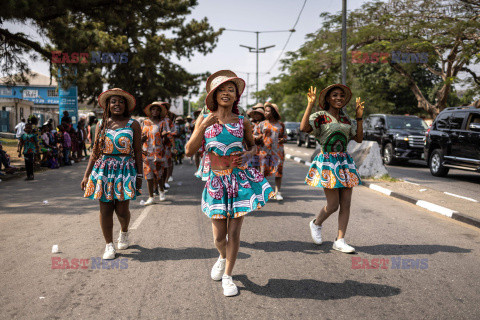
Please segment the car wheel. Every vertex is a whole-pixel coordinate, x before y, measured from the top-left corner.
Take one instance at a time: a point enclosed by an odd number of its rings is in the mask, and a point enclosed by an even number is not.
[[[393,151],[393,147],[391,143],[388,143],[384,146],[383,151],[383,163],[389,165],[391,165],[395,163],[396,162],[394,156]]]
[[[443,161],[443,153],[441,149],[434,149],[430,157],[429,164],[430,171],[433,176],[437,176],[440,177],[445,176],[448,174],[449,168],[446,167],[442,165]]]
[[[300,135],[298,135],[297,140],[297,146],[301,146],[302,145],[302,141],[301,140]]]
[[[306,146],[307,148],[311,148],[313,144],[309,136],[307,136],[306,141]]]

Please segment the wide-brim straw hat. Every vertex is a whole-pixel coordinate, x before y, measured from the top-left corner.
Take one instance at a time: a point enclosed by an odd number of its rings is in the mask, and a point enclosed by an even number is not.
[[[144,108],[144,112],[149,118],[151,115],[151,109],[154,105],[155,106],[165,107],[168,112],[170,105],[168,102],[156,101],[148,105]]]
[[[270,107],[274,108],[277,113],[279,117],[279,119],[281,119],[281,115],[278,107],[276,104],[268,102],[267,101],[264,105],[265,109],[267,108],[265,107]]]
[[[106,102],[109,97],[114,96],[120,96],[125,98],[126,100],[127,107],[130,112],[134,110],[136,103],[136,101],[134,97],[129,93],[119,88],[114,88],[106,91],[102,93],[98,96],[98,102],[100,106],[104,109],[106,109]]]
[[[236,84],[238,91],[238,96],[241,96],[245,88],[245,81],[237,76],[233,71],[227,70],[220,70],[211,75],[207,80],[206,86],[207,96],[205,100],[206,105],[211,111],[214,105],[213,95],[215,91],[218,87],[224,83],[228,82],[232,82]]]
[[[186,121],[182,118],[184,117],[178,116],[177,116],[175,120],[175,121],[184,122]]]
[[[263,110],[265,109],[264,104],[260,103],[257,103],[256,105],[252,107],[253,110],[258,109],[263,109]]]
[[[184,118],[187,120],[193,120],[193,117],[189,115],[188,115]]]
[[[352,96],[352,94],[350,88],[342,84],[334,84],[329,86],[322,90],[319,96],[319,104],[322,109],[324,109],[326,96],[327,92],[331,89],[336,87],[342,90],[345,94],[345,105],[347,105],[350,100]]]
[[[254,113],[258,113],[262,115],[264,118],[265,116],[265,114],[263,104],[262,107],[254,108],[249,109],[246,113],[248,115],[246,116],[252,117]]]

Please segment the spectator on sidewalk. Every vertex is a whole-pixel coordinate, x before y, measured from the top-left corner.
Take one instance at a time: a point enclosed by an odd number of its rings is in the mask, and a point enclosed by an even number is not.
[[[65,124],[60,126],[61,131],[63,139],[63,161],[65,166],[69,166],[71,165],[70,158],[70,154],[72,146],[72,140],[70,135],[67,130],[69,126],[68,124]]]
[[[64,111],[63,113],[63,117],[61,119],[61,124],[66,124],[71,125],[72,123],[72,119],[69,115],[68,111]]]
[[[20,140],[21,136],[25,133],[24,129],[26,124],[25,118],[21,118],[21,121],[15,126],[16,134],[16,139],[19,140]]]
[[[78,123],[77,127],[77,131],[79,148],[78,155],[81,160],[83,160],[88,156],[86,147],[87,135],[87,131],[85,128],[85,119],[82,118]]]
[[[1,141],[0,144],[0,171],[3,165],[5,172],[10,174],[16,171],[16,168],[10,165],[10,157],[3,148]],[[0,175],[4,175],[2,174],[0,173]]]
[[[27,175],[27,178],[24,180],[34,180],[34,168],[35,156],[39,154],[39,149],[40,151],[38,139],[36,134],[32,132],[32,124],[27,123],[25,127],[25,133],[21,137],[19,141],[17,152],[20,159],[22,155],[22,150],[23,148],[23,153]]]

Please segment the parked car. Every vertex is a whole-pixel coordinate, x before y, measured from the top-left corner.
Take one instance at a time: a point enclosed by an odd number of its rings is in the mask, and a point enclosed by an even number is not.
[[[286,130],[287,137],[287,141],[296,141],[299,130],[300,124],[299,122],[284,122],[284,123]]]
[[[297,146],[300,146],[305,143],[305,145],[307,148],[314,147],[316,146],[316,142],[315,137],[314,135],[303,132],[302,133],[299,129],[297,137]]]
[[[432,175],[437,176],[443,176],[447,175],[450,168],[480,172],[480,109],[472,107],[455,107],[444,109],[436,118],[432,124],[431,128],[426,132],[426,140],[424,148],[425,155]]]
[[[423,120],[416,116],[393,115],[381,114],[372,114],[365,119],[364,124],[364,140],[376,141],[381,149],[384,164],[393,164],[398,162],[416,159],[424,159],[424,150],[425,133],[429,126]]]

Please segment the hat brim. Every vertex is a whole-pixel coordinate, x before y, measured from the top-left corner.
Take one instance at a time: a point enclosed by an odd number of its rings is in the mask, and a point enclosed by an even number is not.
[[[229,82],[233,82],[236,86],[238,90],[238,98],[242,95],[245,88],[245,81],[237,76],[235,73],[229,70],[220,70],[210,76],[207,80],[206,88],[207,92],[207,96],[205,100],[206,105],[209,110],[213,111],[214,101],[213,96],[216,89],[223,84]],[[216,82],[213,86],[212,84],[217,77],[224,77],[223,81]]]
[[[331,89],[336,87],[342,90],[345,94],[345,101],[346,101],[344,106],[348,104],[351,99],[352,95],[350,88],[342,84],[334,84],[329,86],[322,90],[319,96],[319,106],[323,109],[324,109],[326,96],[327,92]]]
[[[98,102],[100,106],[101,107],[105,110],[107,106],[106,105],[106,100],[112,96],[120,96],[125,98],[127,103],[127,107],[130,113],[134,110],[136,103],[136,101],[134,97],[129,93],[123,90],[118,88],[113,88],[115,89],[110,89],[100,94],[98,98]]]
[[[168,112],[169,108],[169,103],[165,102],[154,102],[148,105],[144,108],[144,112],[149,118],[151,115],[151,109],[153,106],[157,106],[164,107]]]
[[[277,113],[279,117],[279,121],[282,118],[278,107],[277,105],[269,102],[268,102],[264,104],[264,108],[270,107],[274,109]]]

